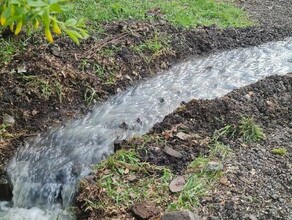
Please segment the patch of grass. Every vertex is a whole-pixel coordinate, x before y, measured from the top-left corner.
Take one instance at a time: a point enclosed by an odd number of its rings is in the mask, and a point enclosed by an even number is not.
[[[231,138],[235,136],[236,132],[236,126],[234,125],[227,125],[222,128],[219,128],[221,129],[215,131],[212,137],[212,142],[217,143],[220,138],[223,137],[227,137],[225,136],[231,137]]]
[[[151,20],[158,16],[162,17],[166,20],[175,25],[186,27],[195,27],[199,25],[207,25],[205,26],[216,25],[222,27],[232,26],[235,27],[240,27],[253,25],[253,21],[249,20],[245,12],[230,3],[220,2],[213,0],[175,0],[171,1],[167,0],[155,1],[156,0],[142,1],[120,0],[101,0],[97,1],[93,0],[76,0],[73,1],[68,14],[73,15],[78,18],[83,17],[87,18],[93,26],[97,27],[102,22],[117,20],[125,20],[129,19],[138,20]],[[151,16],[149,12],[152,10],[160,11],[157,15]]]
[[[212,157],[218,158],[222,160],[224,160],[231,152],[232,154],[232,151],[229,146],[227,146],[219,142],[215,142],[210,145],[210,157],[214,158]]]
[[[88,106],[89,105],[90,105],[95,102],[96,98],[97,98],[97,94],[95,89],[91,87],[88,86],[85,91],[84,96],[84,100]]]
[[[25,47],[25,43],[17,40],[16,38],[5,38],[0,37],[0,49],[1,47],[0,54],[0,58],[1,56],[0,63],[1,65],[9,63],[12,57],[15,53],[16,52],[21,50]],[[0,32],[1,34],[1,30],[0,28]]]
[[[242,117],[238,123],[238,125],[227,125],[220,129],[214,132],[214,134],[212,138],[212,142],[216,143],[223,137],[231,138],[242,137],[244,142],[255,142],[260,141],[265,139],[265,135],[261,127],[255,123],[254,119],[251,117]]]
[[[189,164],[188,168],[187,168],[185,177],[187,181],[182,190],[176,198],[174,202],[173,202],[168,206],[168,210],[172,210],[191,209],[199,204],[199,200],[216,181],[222,175],[221,171],[209,171],[206,169],[208,162],[210,162],[212,158],[208,157],[199,156],[199,157]]]
[[[2,141],[8,138],[12,138],[13,136],[14,135],[8,132],[10,131],[6,130],[11,126],[9,124],[5,124],[4,123],[0,124],[0,141]]]
[[[46,79],[40,76],[34,75],[27,75],[23,73],[18,73],[17,77],[18,77],[25,81],[25,85],[30,88],[30,90],[35,92],[36,95],[46,100],[48,100],[51,96],[56,95],[54,96],[58,97],[60,104],[62,101],[63,94],[62,90],[62,86],[60,82],[56,79]]]
[[[145,42],[138,45],[133,46],[133,50],[139,52],[143,52],[141,53],[148,51],[152,53],[157,53],[161,51],[163,49],[167,47],[168,47],[168,41],[164,41],[161,37],[160,39],[156,33],[155,36],[151,39],[150,39]]]
[[[96,180],[96,184],[98,187],[98,201],[94,201],[89,199],[86,202],[87,209],[101,210],[106,211],[124,209],[132,205],[137,202],[142,201],[145,199],[155,202],[157,205],[165,202],[164,194],[167,193],[168,184],[172,177],[172,174],[169,169],[157,167],[141,161],[133,150],[126,151],[124,150],[120,150],[114,155],[102,162],[97,167],[97,173],[98,177]]]
[[[283,156],[285,156],[288,152],[286,148],[274,148],[274,150],[273,148],[271,152],[276,155]]]
[[[255,142],[263,140],[265,137],[265,136],[261,127],[255,123],[254,119],[253,118],[243,117],[242,118],[239,123],[238,129],[239,135],[241,135],[244,141],[247,142]]]

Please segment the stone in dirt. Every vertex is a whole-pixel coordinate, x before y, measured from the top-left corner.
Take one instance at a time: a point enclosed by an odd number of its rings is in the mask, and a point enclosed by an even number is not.
[[[10,115],[5,113],[4,115],[3,113],[3,124],[7,124],[11,125],[15,124],[15,119]]]
[[[186,211],[176,211],[167,213],[162,216],[160,220],[201,220],[201,218],[199,216],[188,210],[184,210]]]
[[[207,163],[206,167],[206,171],[211,172],[215,172],[223,170],[223,164],[219,162],[213,161],[211,161]]]
[[[159,219],[160,215],[160,211],[154,204],[144,203],[136,203],[138,204],[134,204],[132,208],[132,212],[135,216],[138,219],[145,220],[152,219],[150,220]]]
[[[182,176],[180,176],[172,180],[169,186],[170,191],[173,192],[178,192],[182,190],[186,182],[184,177]]]
[[[173,157],[180,158],[182,158],[182,154],[179,152],[170,147],[166,146],[165,146],[163,150],[165,153]]]
[[[192,136],[190,135],[182,132],[178,132],[176,135],[176,137],[177,137],[182,140],[186,140],[190,138]]]

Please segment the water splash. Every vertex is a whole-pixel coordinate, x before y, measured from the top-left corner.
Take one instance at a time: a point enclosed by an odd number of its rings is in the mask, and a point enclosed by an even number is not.
[[[269,43],[257,47],[243,48],[216,54],[205,57],[196,57],[175,66],[168,71],[143,82],[113,97],[108,101],[97,106],[93,112],[82,119],[68,122],[65,126],[53,129],[37,137],[20,150],[10,163],[8,170],[13,186],[13,208],[0,209],[0,214],[4,212],[4,219],[20,219],[31,211],[32,215],[38,212],[39,219],[54,219],[56,207],[60,206],[64,209],[70,206],[79,179],[89,174],[91,164],[96,163],[113,153],[113,143],[117,140],[127,139],[135,135],[145,134],[156,123],[162,121],[165,116],[175,110],[182,101],[188,101],[194,98],[199,99],[211,99],[222,96],[236,88],[253,83],[267,76],[277,74],[285,74],[292,71],[292,38],[285,41]]]

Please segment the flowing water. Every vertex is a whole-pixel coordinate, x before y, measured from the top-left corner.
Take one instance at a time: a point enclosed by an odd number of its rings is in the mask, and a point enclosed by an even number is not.
[[[235,89],[255,82],[267,76],[275,74],[285,74],[292,71],[292,38],[285,41],[269,43],[257,47],[245,48],[219,53],[205,57],[196,57],[175,66],[168,71],[145,81],[113,97],[108,101],[95,107],[94,111],[81,119],[69,122],[64,126],[56,128],[38,136],[19,151],[9,164],[8,171],[13,187],[13,204],[0,202],[0,219],[39,219],[60,219],[73,218],[64,211],[71,204],[79,179],[89,174],[91,165],[98,162],[113,153],[113,143],[117,140],[127,139],[135,135],[145,134],[154,124],[163,120],[164,116],[175,110],[182,101],[188,101],[194,98],[199,99],[211,99],[222,96]],[[57,215],[62,212],[61,216]]]

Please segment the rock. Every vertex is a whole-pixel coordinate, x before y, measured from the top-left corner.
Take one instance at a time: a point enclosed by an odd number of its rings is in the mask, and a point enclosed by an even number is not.
[[[249,214],[249,219],[252,220],[257,220],[257,217],[256,216],[251,214],[250,216]]]
[[[178,192],[182,190],[186,182],[184,177],[182,176],[180,176],[172,180],[169,186],[170,191],[173,192]]]
[[[15,119],[10,115],[5,113],[4,115],[3,113],[3,124],[7,124],[11,125],[15,124]]]
[[[213,172],[215,172],[223,170],[223,164],[221,162],[211,161],[207,163],[206,167],[206,171]]]
[[[219,181],[222,185],[229,185],[230,184],[227,178],[228,177],[221,177]]]
[[[182,154],[179,152],[170,147],[166,146],[165,146],[163,150],[165,153],[173,157],[180,158],[182,158]]]
[[[132,210],[133,214],[139,219],[147,220],[148,219],[154,219],[159,217],[160,215],[160,210],[153,204],[143,203],[133,204]]]
[[[177,137],[182,140],[185,140],[190,138],[192,136],[190,135],[182,132],[178,132],[176,135],[176,137]]]
[[[188,210],[184,210],[186,211],[176,211],[167,213],[162,216],[160,220],[201,220],[201,218],[199,216]]]
[[[220,220],[220,217],[214,216],[212,216],[208,219],[213,220]]]

